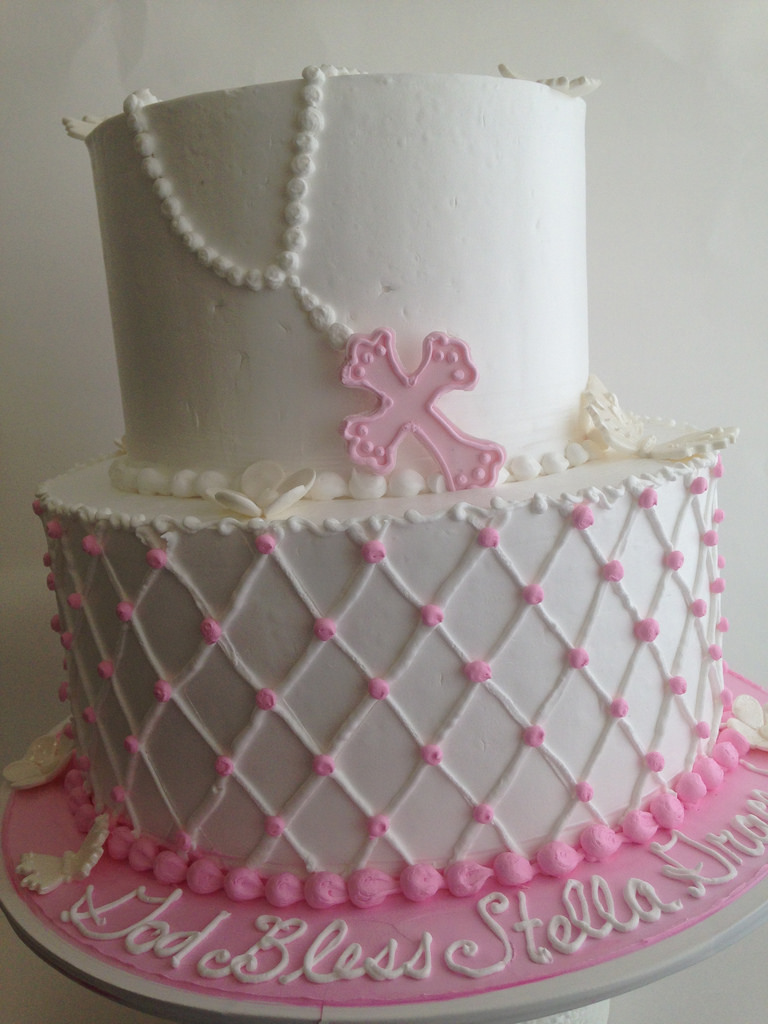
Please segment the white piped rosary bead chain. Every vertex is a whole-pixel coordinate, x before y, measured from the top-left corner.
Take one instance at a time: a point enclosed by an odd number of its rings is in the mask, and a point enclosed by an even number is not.
[[[334,74],[336,70],[329,66],[320,66],[308,65],[302,72],[302,77],[304,81],[311,85],[320,86],[325,82],[327,74]]]
[[[342,350],[352,332],[346,325],[337,322],[333,306],[303,288],[300,277],[301,255],[307,244],[305,228],[311,218],[307,201],[310,191],[310,179],[315,169],[312,155],[319,149],[319,136],[324,126],[322,107],[326,79],[333,76],[360,73],[343,68],[309,66],[303,72],[302,105],[296,115],[296,133],[293,139],[294,155],[291,162],[291,175],[284,189],[285,201],[283,216],[286,227],[282,237],[283,250],[265,267],[244,267],[208,243],[202,233],[196,230],[192,217],[184,208],[155,151],[155,142],[144,113],[145,107],[159,101],[152,93],[145,89],[132,94],[125,101],[124,108],[129,128],[134,134],[134,145],[142,160],[142,170],[152,183],[153,190],[159,199],[161,212],[169,220],[171,229],[200,264],[235,287],[245,287],[256,293],[265,289],[276,290],[288,285],[293,292],[313,328],[325,336],[333,349]]]

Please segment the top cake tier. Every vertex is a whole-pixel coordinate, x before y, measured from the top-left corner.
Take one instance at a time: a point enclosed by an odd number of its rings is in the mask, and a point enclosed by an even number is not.
[[[307,69],[303,79],[197,95],[160,103],[149,92],[129,96],[124,114],[100,123],[89,135],[126,425],[125,450],[113,478],[122,488],[185,495],[211,486],[239,488],[242,470],[262,460],[275,461],[289,474],[304,468],[348,480],[354,467],[340,425],[351,416],[386,407],[392,396],[341,382],[349,335],[390,331],[389,378],[393,389],[413,386],[417,369],[424,389],[442,387],[440,372],[421,345],[435,332],[466,343],[471,376],[445,386],[421,436],[405,412],[388,426],[406,436],[390,466],[358,460],[357,469],[382,474],[417,468],[426,479],[445,468],[438,455],[445,436],[486,440],[505,450],[505,458],[562,452],[579,434],[579,401],[588,373],[585,253],[584,101],[533,82],[466,75],[358,75]]]

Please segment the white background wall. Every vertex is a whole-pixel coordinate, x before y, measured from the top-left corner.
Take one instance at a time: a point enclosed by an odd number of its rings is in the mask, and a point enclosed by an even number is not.
[[[768,497],[768,128],[768,0],[225,0],[0,0],[0,424],[3,457],[0,490],[0,761],[22,754],[28,740],[58,720],[59,648],[46,624],[54,610],[41,563],[43,537],[29,506],[38,481],[109,449],[123,429],[93,197],[85,148],[64,136],[60,116],[117,113],[126,94],[145,85],[161,97],[298,76],[307,63],[331,63],[375,71],[494,72],[500,61],[527,78],[587,74],[605,83],[588,101],[588,178],[591,364],[629,409],[709,426],[739,424],[743,437],[727,458],[721,501],[728,514],[721,533],[727,564],[728,661],[739,671],[768,685],[768,656],[764,650],[768,558],[764,531]],[[612,1024],[763,1020],[767,994],[768,926],[749,939],[693,970],[614,1001]],[[149,1023],[148,1017],[113,1005],[63,979],[28,952],[3,923],[0,935],[0,1024]]]

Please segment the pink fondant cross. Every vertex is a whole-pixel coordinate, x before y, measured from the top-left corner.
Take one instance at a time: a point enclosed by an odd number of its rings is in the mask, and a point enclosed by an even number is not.
[[[340,375],[345,386],[366,388],[378,396],[378,405],[372,412],[352,415],[343,420],[342,429],[350,458],[356,463],[383,475],[395,467],[397,447],[408,433],[413,434],[435,459],[443,473],[448,490],[494,485],[505,458],[504,449],[497,444],[465,434],[450,422],[434,405],[442,395],[453,390],[471,390],[478,378],[465,342],[434,331],[424,339],[421,365],[414,374],[406,374],[396,352],[393,331],[380,328],[369,335],[353,335],[348,344],[347,357]]]

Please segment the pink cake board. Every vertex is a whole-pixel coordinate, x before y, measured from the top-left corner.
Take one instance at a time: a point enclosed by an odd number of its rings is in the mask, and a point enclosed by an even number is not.
[[[610,862],[582,863],[570,879],[538,877],[523,889],[503,888],[491,881],[472,898],[458,899],[444,892],[420,905],[395,896],[365,911],[348,905],[318,912],[303,903],[278,910],[262,900],[234,904],[221,894],[197,895],[185,888],[175,890],[104,855],[86,880],[67,883],[43,896],[23,888],[15,869],[25,851],[60,855],[81,845],[60,781],[28,791],[3,791],[1,904],[15,930],[40,956],[71,977],[137,1009],[182,1021],[321,1021],[335,1024],[419,1022],[512,1024],[610,998],[697,962],[742,937],[768,918],[768,808],[768,753],[753,749],[675,833],[661,829],[648,846],[624,844]],[[735,694],[749,692],[763,703],[768,693],[730,671],[727,684]]]

